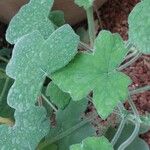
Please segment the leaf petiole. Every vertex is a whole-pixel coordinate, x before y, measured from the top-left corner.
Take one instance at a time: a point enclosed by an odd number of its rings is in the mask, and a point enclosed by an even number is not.
[[[41,95],[42,97],[52,109],[56,112],[59,111],[57,109],[50,101],[44,94]]]
[[[137,55],[130,60],[130,61],[122,65],[116,70],[121,71],[124,69],[128,67],[141,57],[142,53],[137,53]]]
[[[132,95],[142,93],[146,91],[150,90],[150,85],[149,85],[139,88],[131,90],[130,91],[130,95]]]
[[[119,103],[118,106],[119,112],[120,110],[121,117],[122,119],[117,131],[111,142],[112,145],[114,146],[118,140],[122,132],[124,127],[127,120],[127,118],[124,113],[123,111],[125,110],[125,109],[122,103]]]
[[[94,18],[94,14],[93,7],[90,7],[86,9],[86,11],[88,22],[88,26],[90,41],[90,43],[93,48],[94,45],[94,41],[96,37],[95,32],[95,27]]]
[[[3,98],[6,91],[7,87],[9,83],[10,78],[8,77],[7,77],[2,91],[0,96],[0,100],[1,102]]]
[[[135,125],[135,128],[131,136],[124,142],[119,146],[118,150],[123,150],[131,144],[138,134],[139,133],[140,125],[141,122],[140,117],[135,105],[132,100],[130,94],[129,97],[128,101],[131,107],[135,117],[135,123],[134,121]]]

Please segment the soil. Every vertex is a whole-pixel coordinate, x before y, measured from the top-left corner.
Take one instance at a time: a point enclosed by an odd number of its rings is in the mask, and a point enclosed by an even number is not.
[[[118,32],[122,36],[124,40],[128,40],[128,26],[127,21],[128,15],[132,9],[139,0],[108,0],[108,2],[104,4],[98,12],[99,15],[101,19],[103,28],[104,29],[110,30],[112,32]],[[132,87],[141,87],[145,85],[150,85],[150,55],[142,55],[136,62],[124,70],[124,72],[130,76],[134,83],[130,86]],[[150,91],[148,91],[141,94],[133,95],[133,99],[140,114],[150,113]],[[5,35],[6,27],[4,24],[0,23],[0,48],[7,47],[11,47],[5,40]],[[150,145],[150,130],[149,132],[143,135],[142,134],[142,138]],[[126,103],[125,106],[126,108],[130,109],[128,103]],[[99,25],[98,30],[101,30],[101,28]]]

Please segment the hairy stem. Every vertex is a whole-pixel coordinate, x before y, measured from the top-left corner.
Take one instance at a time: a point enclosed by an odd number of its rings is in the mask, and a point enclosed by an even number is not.
[[[135,128],[131,136],[123,143],[119,146],[118,150],[123,150],[130,145],[137,136],[139,132],[140,126],[140,117],[135,105],[132,100],[129,94],[129,98],[128,101],[131,107],[135,117],[135,123],[134,121],[135,125]]]
[[[127,55],[124,60],[126,60],[136,56],[138,53],[137,49],[136,51],[135,49],[134,51]]]
[[[122,132],[126,122],[126,119],[124,118],[122,118],[122,120],[120,124],[116,133],[111,142],[112,145],[114,146],[118,140]]]
[[[114,146],[118,140],[122,132],[124,127],[127,120],[125,117],[123,112],[125,109],[122,103],[119,103],[118,106],[119,112],[120,110],[121,117],[122,119],[117,131],[111,142],[112,145]]]
[[[0,100],[1,102],[3,98],[7,89],[7,87],[9,83],[10,78],[8,77],[7,77],[2,91],[0,96]]]
[[[92,52],[93,52],[92,48],[90,47],[86,44],[82,42],[80,42],[79,45],[79,50],[81,48],[87,51]]]
[[[146,91],[150,90],[150,85],[148,85],[146,86],[132,90],[130,90],[130,95],[133,96],[131,95],[142,93]]]
[[[43,93],[42,96],[42,97],[52,109],[56,112],[57,112],[57,109],[50,101]]]
[[[120,67],[116,70],[121,71],[126,68],[132,64],[141,57],[142,53],[138,53],[135,57],[132,58],[134,59],[132,59],[128,62],[120,66]]]
[[[90,41],[90,43],[93,48],[94,45],[94,41],[96,37],[95,32],[94,16],[94,14],[93,7],[89,7],[91,8],[86,9],[86,11],[88,22],[88,26]]]

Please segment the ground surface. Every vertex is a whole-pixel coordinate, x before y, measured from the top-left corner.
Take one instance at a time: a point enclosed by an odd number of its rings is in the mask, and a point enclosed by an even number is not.
[[[119,32],[125,41],[126,39],[127,41],[128,35],[127,33],[128,29],[127,18],[129,13],[137,2],[139,1],[137,0],[108,0],[108,1],[99,11],[99,12],[102,22],[103,29],[107,29],[113,32]],[[123,71],[126,73],[132,78],[133,82],[132,87],[141,87],[145,85],[150,85],[150,56],[143,55],[140,59],[139,59],[132,65]],[[140,114],[144,114],[147,112],[149,112],[150,114],[150,91],[144,93],[136,95],[133,96],[133,99],[140,113]],[[10,46],[5,40],[5,36],[6,26],[0,23],[0,48],[6,47],[10,47]],[[149,143],[150,146],[150,132],[149,132],[146,134],[141,136]],[[128,104],[126,102],[125,106],[128,108],[129,108]]]

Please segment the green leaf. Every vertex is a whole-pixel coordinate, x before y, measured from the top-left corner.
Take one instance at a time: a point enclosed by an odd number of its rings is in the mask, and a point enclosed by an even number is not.
[[[47,134],[49,127],[48,121],[45,116],[46,114],[45,108],[40,109],[39,107],[34,108],[38,98],[41,94],[41,90],[45,79],[47,75],[66,65],[74,56],[77,52],[77,49],[79,41],[79,37],[77,36],[69,25],[65,25],[60,28],[54,32],[50,36],[47,40],[44,40],[43,36],[37,31],[31,33],[24,36],[16,43],[14,48],[12,57],[8,64],[6,69],[6,73],[15,80],[15,81],[8,93],[7,102],[11,107],[16,109],[15,114],[15,124],[12,128],[5,126],[0,126],[1,130],[0,137],[0,144],[4,150],[11,149],[35,149],[39,141]]]
[[[149,131],[150,129],[150,114],[146,115],[140,116],[141,122],[142,120],[140,130],[140,134],[143,134]]]
[[[75,144],[71,146],[70,149],[71,150],[82,150],[81,145],[82,144]]]
[[[126,124],[126,125],[123,131],[116,144],[114,147],[114,150],[118,150],[119,146],[128,139],[131,135],[133,131],[135,126],[132,124],[133,125],[129,124]],[[142,139],[137,136],[134,140],[125,150],[149,150],[149,147],[147,143]],[[110,140],[112,139],[116,131],[117,130],[113,128],[109,128],[105,136]]]
[[[81,117],[86,109],[88,100],[83,99],[82,101],[77,102],[71,101],[67,107],[63,110],[58,110],[58,112],[56,114],[56,118],[57,126],[53,128],[52,127],[49,134],[46,138],[46,140],[44,143],[45,146],[43,147],[47,146],[47,148],[51,147],[51,144],[55,144],[54,143],[58,146],[58,150],[69,150],[69,146],[72,144],[78,143],[82,141],[85,138],[89,136],[94,135],[94,130],[88,121],[81,121]]]
[[[82,141],[82,143],[80,145],[78,144],[75,145],[70,147],[70,150],[101,150],[99,149],[104,150],[113,150],[113,147],[106,138],[102,136],[103,137],[89,137]]]
[[[0,128],[0,135],[1,139],[0,141],[1,149],[6,150],[11,149],[9,150],[15,149],[20,150],[35,149],[38,144],[39,141],[46,135],[49,130],[49,124],[47,119],[46,118],[46,112],[44,108],[42,107],[37,107],[33,106],[35,107],[30,107],[30,109],[26,111],[20,112],[21,111],[16,111],[14,116],[15,116],[16,123],[15,124],[13,127],[9,127],[5,125],[1,125]]]
[[[47,96],[50,96],[50,99],[58,108],[63,109],[69,104],[71,98],[69,94],[64,92],[58,88],[59,87],[52,82],[50,82],[47,88],[46,93]]]
[[[129,41],[135,45],[140,51],[146,54],[150,54],[150,29],[149,31],[150,23],[150,0],[144,0],[142,1],[136,5],[130,14],[128,19],[129,27]]]
[[[75,0],[75,3],[80,7],[85,7],[83,8],[87,9],[93,5],[94,0]]]
[[[63,11],[57,10],[53,11],[52,11],[49,16],[49,19],[53,22],[55,26],[59,27],[65,24],[65,20]]]
[[[107,118],[109,114],[111,114],[113,110],[121,100],[122,103],[127,97],[128,93],[128,86],[131,82],[130,78],[124,74],[116,70],[122,61],[127,52],[127,49],[125,49],[123,41],[118,34],[112,34],[107,31],[102,31],[98,36],[95,42],[95,46],[94,47],[95,51],[93,54],[85,53],[81,53],[76,56],[74,60],[73,60],[64,68],[53,73],[51,77],[54,83],[59,86],[59,88],[66,92],[70,94],[72,98],[76,101],[81,99],[87,96],[93,89],[93,98],[94,104],[99,114],[103,119]]]
[[[52,23],[48,18],[50,10],[53,4],[54,0],[31,0],[28,4],[24,5],[16,15],[17,16],[14,16],[10,23],[6,33],[6,38],[8,42],[12,44],[16,43],[19,39],[25,35],[37,30],[38,31],[42,34],[45,39],[47,39],[52,32],[54,31],[54,27]]]
[[[47,40],[44,40],[43,38],[38,31],[24,36],[18,41],[14,48],[12,57],[8,64],[6,69],[6,73],[11,77],[15,79],[17,79],[15,83],[11,89],[8,96],[8,102],[11,107],[16,108],[21,110],[25,110],[26,109],[32,105],[34,105],[40,93],[41,92],[39,92],[44,81],[46,75],[51,73],[61,68],[67,64],[76,54],[79,41],[79,37],[77,36],[69,25],[65,25],[55,31]]]

